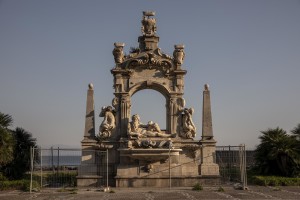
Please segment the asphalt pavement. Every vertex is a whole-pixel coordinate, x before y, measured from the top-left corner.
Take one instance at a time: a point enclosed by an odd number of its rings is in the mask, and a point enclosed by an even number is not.
[[[204,187],[202,191],[194,191],[190,188],[114,188],[110,188],[110,192],[105,192],[101,189],[95,188],[84,188],[74,189],[70,188],[62,189],[42,189],[41,191],[29,193],[30,192],[12,191],[0,191],[0,200],[27,200],[31,199],[42,200],[161,200],[181,200],[188,199],[186,200],[205,199],[233,199],[237,200],[240,199],[300,199],[300,186],[290,187],[273,187],[253,186],[249,186],[247,190],[239,190],[229,186],[225,186],[223,187]]]

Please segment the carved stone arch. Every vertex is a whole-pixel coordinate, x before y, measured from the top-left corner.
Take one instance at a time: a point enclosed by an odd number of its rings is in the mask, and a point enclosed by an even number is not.
[[[128,55],[123,52],[124,43],[115,43],[113,53],[115,60],[115,66],[111,71],[114,77],[114,81],[115,97],[113,101],[116,112],[116,116],[118,135],[123,138],[127,136],[128,123],[131,118],[131,97],[138,91],[146,89],[152,89],[160,93],[165,97],[166,115],[166,132],[170,134],[175,134],[179,135],[181,124],[181,115],[184,105],[184,101],[183,97],[184,91],[184,77],[186,73],[186,70],[182,69],[185,53],[184,52],[184,45],[174,45],[173,57],[163,52],[158,46],[159,38],[156,32],[155,19],[148,16],[154,16],[153,12],[145,12],[142,21],[142,34],[138,39],[139,47],[131,49]]]
[[[170,133],[175,132],[171,130],[171,126],[170,125],[172,120],[171,119],[171,114],[170,116],[171,108],[169,105],[170,103],[171,92],[170,91],[164,84],[154,81],[145,80],[137,83],[129,89],[128,95],[130,99],[135,93],[136,93],[142,90],[149,89],[155,90],[165,97],[166,115],[166,130],[164,130],[168,133]]]
[[[134,95],[136,93],[141,90],[148,89],[152,89],[162,94],[165,98],[167,101],[170,97],[170,91],[162,84],[158,82],[152,81],[144,81],[137,83],[129,89],[129,95],[130,97]]]

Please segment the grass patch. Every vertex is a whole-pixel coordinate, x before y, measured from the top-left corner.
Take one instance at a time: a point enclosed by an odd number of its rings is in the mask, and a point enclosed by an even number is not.
[[[192,189],[192,190],[197,191],[202,191],[203,190],[203,186],[199,183],[198,183],[194,185]]]
[[[109,193],[115,193],[115,191],[114,190],[110,190]]]
[[[273,188],[273,191],[281,191],[281,188],[277,187]]]
[[[217,190],[219,192],[225,192],[225,189],[224,188],[220,186]]]
[[[71,187],[75,187],[76,185],[76,179],[77,173],[71,172],[73,173],[68,172],[68,173],[63,172],[59,172],[59,173],[48,174],[44,177],[46,177],[46,182],[48,182],[50,186],[59,187],[64,186],[64,187],[68,186]]]
[[[78,189],[76,188],[61,188],[56,191],[58,192],[72,192],[70,193],[75,192],[77,193]]]
[[[0,181],[0,190],[15,190],[30,191],[30,180],[13,180],[9,181]],[[40,186],[38,182],[33,180],[32,183],[32,187],[33,191],[39,191],[40,187]]]
[[[250,180],[249,178],[250,183],[253,184],[263,186],[300,186],[300,178],[283,177],[275,176],[252,176]]]

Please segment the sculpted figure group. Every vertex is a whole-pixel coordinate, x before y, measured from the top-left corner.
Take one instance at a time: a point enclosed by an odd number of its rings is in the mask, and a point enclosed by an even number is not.
[[[141,124],[139,115],[136,114],[132,116],[132,121],[128,123],[127,132],[129,139],[137,138],[157,137],[168,138],[172,137],[176,137],[176,133],[172,134],[167,134],[162,132],[158,124],[151,121],[146,124]],[[99,116],[104,118],[100,126],[99,131],[99,136],[102,140],[111,137],[112,133],[116,126],[114,111],[111,106],[106,106],[108,107],[103,107]],[[193,108],[184,108],[182,115],[182,126],[180,132],[180,136],[187,139],[194,138],[196,134],[196,127],[193,122],[192,117],[193,112]]]
[[[193,122],[192,117],[192,113],[193,115],[194,109],[192,108],[184,108],[182,116],[182,126],[180,134],[181,137],[188,138],[194,138],[196,134],[196,127]]]
[[[162,133],[160,128],[157,123],[155,123],[152,121],[150,121],[145,125],[140,122],[140,118],[139,115],[136,114],[132,116],[132,121],[128,123],[128,126],[127,133],[130,139],[131,138],[135,138],[154,137],[162,137],[166,138],[168,137],[172,137],[175,135]]]
[[[104,118],[100,126],[99,131],[99,135],[101,139],[106,139],[110,137],[111,137],[112,133],[116,126],[114,113],[113,112],[113,108],[110,106],[104,107],[106,106],[102,107],[101,111],[99,116]]]

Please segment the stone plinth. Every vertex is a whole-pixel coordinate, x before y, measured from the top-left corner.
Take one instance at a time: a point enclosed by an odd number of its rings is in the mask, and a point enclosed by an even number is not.
[[[182,151],[182,149],[139,149],[118,149],[119,152],[120,150],[120,156],[126,156],[131,158],[135,160],[150,162],[163,161],[167,160],[169,157],[170,156],[178,156],[180,151]]]
[[[116,182],[116,187],[169,187],[170,185],[170,178],[168,177],[154,178],[145,177],[139,178],[122,178],[117,176],[116,178],[115,176]],[[171,187],[191,187],[198,183],[202,185],[219,185],[220,183],[220,177],[218,176],[210,176],[204,177],[200,176],[180,177],[173,176],[172,178],[171,176]]]
[[[101,183],[102,176],[94,175],[86,175],[82,176],[78,176],[76,177],[77,181],[77,186],[80,187],[97,187],[101,186],[100,181]],[[83,165],[82,167],[84,167]]]
[[[201,154],[202,156],[201,163],[199,167],[199,174],[205,176],[211,176],[209,175],[215,176],[220,175],[219,171],[219,167],[218,164],[214,163],[216,162],[215,155],[216,148],[215,147],[216,141],[212,140],[208,140],[210,141],[201,141],[202,145],[202,150]]]

